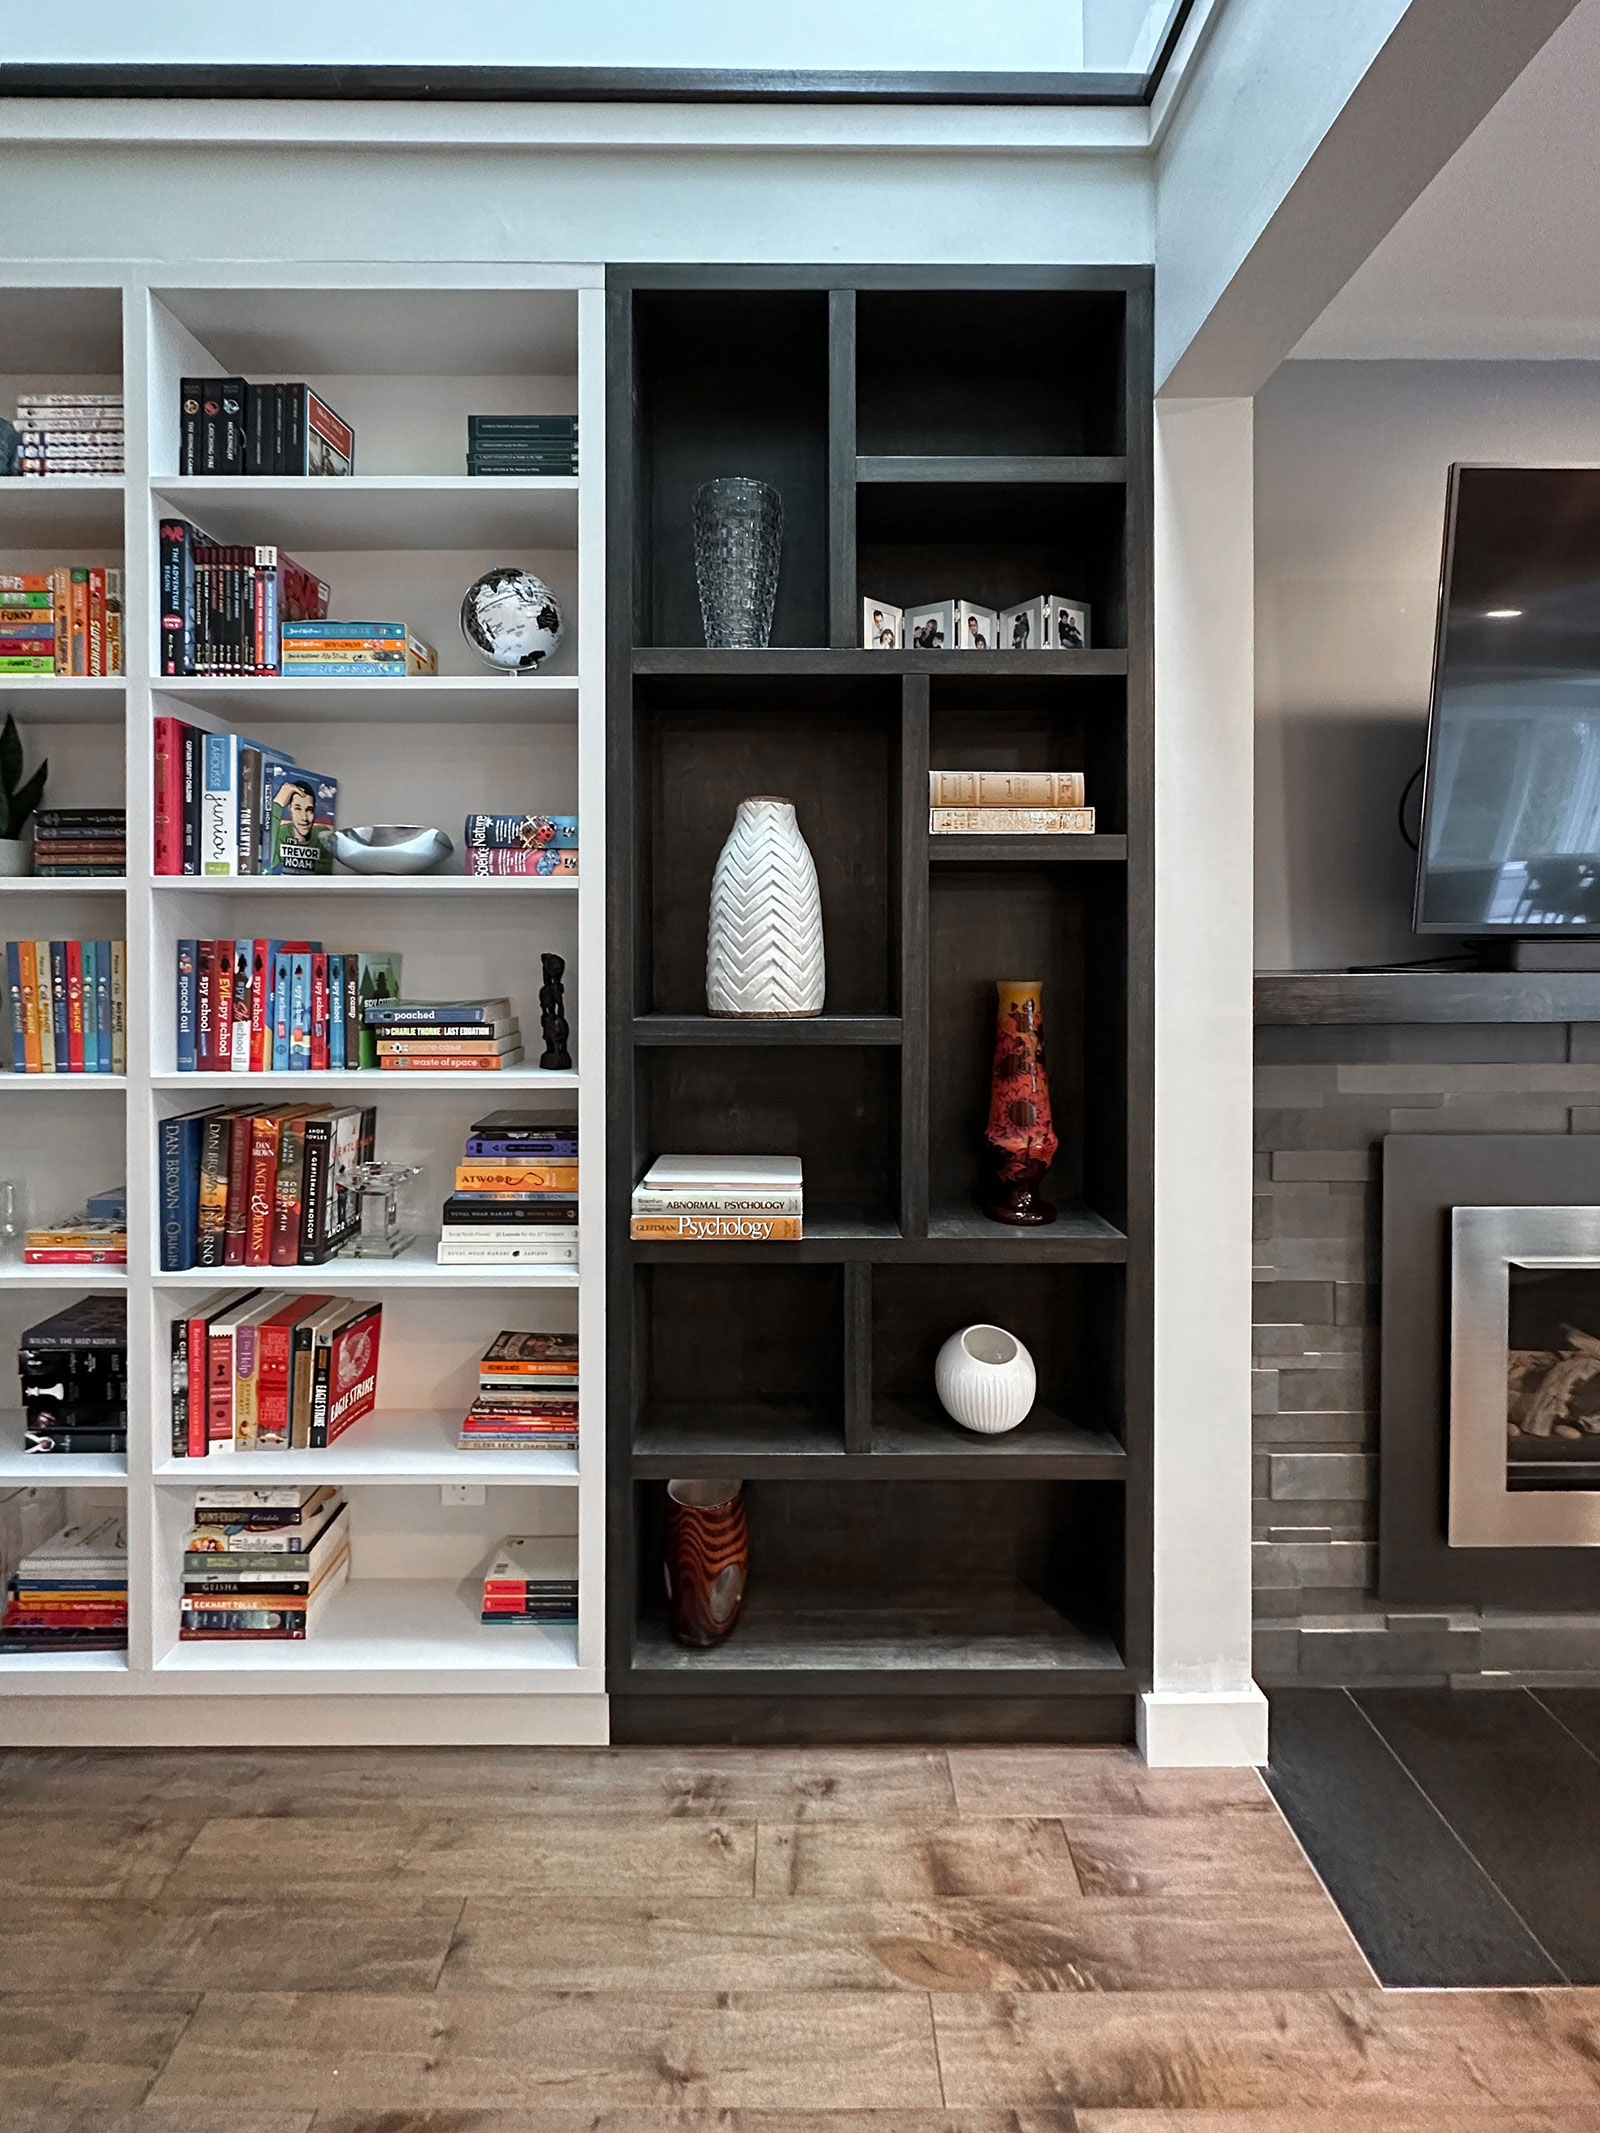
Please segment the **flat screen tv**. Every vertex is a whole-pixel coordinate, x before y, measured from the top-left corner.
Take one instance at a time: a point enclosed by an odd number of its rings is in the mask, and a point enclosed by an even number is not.
[[[1450,469],[1425,775],[1415,915],[1418,931],[1458,934],[1600,935],[1600,468],[1456,466]]]

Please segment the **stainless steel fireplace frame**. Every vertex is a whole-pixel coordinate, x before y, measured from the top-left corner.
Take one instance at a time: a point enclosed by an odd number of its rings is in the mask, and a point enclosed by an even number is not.
[[[1452,1548],[1583,1546],[1600,1548],[1600,1488],[1514,1491],[1507,1486],[1506,1362],[1509,1343],[1509,1298],[1511,1265],[1543,1269],[1600,1270],[1600,1206],[1456,1206],[1451,1210],[1448,1534]]]

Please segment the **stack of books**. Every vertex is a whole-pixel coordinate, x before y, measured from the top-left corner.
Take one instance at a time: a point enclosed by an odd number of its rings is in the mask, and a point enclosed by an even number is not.
[[[323,1294],[288,1295],[256,1289],[221,1291],[195,1301],[188,1313],[174,1318],[171,1328],[171,1445],[174,1458],[263,1450],[324,1449],[375,1407],[382,1322],[382,1304]]]
[[[180,379],[179,412],[179,475],[350,475],[353,471],[354,431],[304,383],[251,384],[241,377]]]
[[[12,1071],[33,1074],[123,1074],[126,1070],[126,954],[124,941],[9,941],[5,947],[11,1013]]]
[[[533,1448],[576,1450],[578,1442],[578,1342],[577,1335],[505,1331],[498,1334],[479,1364],[479,1392],[461,1426],[459,1448],[514,1450]]]
[[[237,1073],[354,1071],[379,1065],[376,1038],[363,1021],[364,1008],[398,996],[402,957],[391,951],[325,951],[321,942],[254,938],[213,941],[180,939],[176,959],[176,1067],[179,1072]]]
[[[127,1403],[127,1300],[119,1294],[87,1297],[22,1332],[18,1355],[26,1452],[61,1454],[120,1454],[126,1451]]]
[[[185,519],[170,516],[159,521],[161,672],[168,676],[266,677],[279,672],[280,632],[285,624],[316,621],[327,615],[330,587],[274,545],[220,544]]]
[[[575,1536],[509,1537],[501,1543],[484,1577],[482,1622],[576,1626],[578,1615],[578,1544]]]
[[[7,1604],[0,1620],[0,1653],[123,1650],[127,1644],[127,1554],[125,1514],[121,1510],[94,1514],[66,1525],[24,1558],[8,1584]]]
[[[359,1222],[358,1173],[375,1155],[376,1109],[332,1103],[215,1108],[158,1120],[158,1204],[161,1272],[185,1271],[193,1267],[322,1265],[355,1235]]]
[[[124,402],[122,393],[40,393],[19,396],[16,403],[17,452],[16,471],[21,476],[34,478],[64,475],[121,475],[124,470]]]
[[[463,1001],[406,1001],[396,998],[373,998],[364,1007],[364,1028],[373,1045],[377,1067],[388,1072],[427,1072],[443,1070],[501,1071],[522,1063],[524,1054],[519,1022],[508,997]]]
[[[632,1239],[659,1242],[792,1242],[803,1235],[803,1186],[801,1158],[789,1156],[666,1155],[657,1158],[633,1192],[630,1231]]]
[[[281,671],[285,678],[396,678],[437,673],[437,654],[431,646],[400,622],[310,620],[284,623],[280,627]]]
[[[333,1488],[287,1487],[267,1490],[197,1492],[194,1523],[184,1554],[179,1641],[297,1641],[305,1638],[349,1573],[350,1537],[348,1506]],[[237,1496],[274,1499],[243,1504],[218,1500]]]
[[[578,874],[578,825],[576,816],[471,814],[464,825],[465,870],[468,875],[484,877],[570,877]]]
[[[958,770],[930,771],[930,833],[935,835],[964,834],[991,835],[1094,834],[1095,810],[1084,805],[1084,780],[1082,772]]]
[[[83,1211],[54,1224],[30,1228],[24,1232],[24,1263],[47,1265],[124,1265],[127,1259],[126,1188],[119,1187],[91,1197]]]
[[[33,875],[44,878],[91,877],[122,877],[126,870],[126,814],[122,808],[108,809],[46,809],[35,812],[32,858]]]
[[[63,566],[36,572],[0,573],[0,676],[32,674],[87,677],[121,674],[123,665],[122,636],[123,573],[119,566]]]
[[[456,1174],[456,1189],[445,1202],[437,1257],[440,1264],[525,1264],[576,1265],[578,1250],[578,1144],[575,1120],[510,1110],[491,1113],[471,1126]]]
[[[467,473],[478,476],[572,476],[578,472],[576,415],[477,415],[468,415]]]
[[[192,875],[224,878],[288,874],[332,874],[331,840],[337,802],[337,780],[304,768],[286,750],[231,733],[209,733],[167,715],[155,718],[153,802],[155,872],[159,875]]]

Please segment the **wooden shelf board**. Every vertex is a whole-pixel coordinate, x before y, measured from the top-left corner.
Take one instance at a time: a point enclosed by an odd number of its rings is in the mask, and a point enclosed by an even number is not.
[[[289,1481],[423,1485],[467,1482],[535,1486],[576,1487],[579,1479],[575,1452],[534,1448],[524,1451],[461,1450],[456,1442],[462,1410],[378,1409],[361,1420],[326,1450],[258,1450],[227,1455],[217,1460],[165,1457],[155,1467],[156,1481],[198,1487],[209,1485],[264,1485]]]
[[[902,1042],[903,1023],[898,1016],[824,1015],[775,1021],[695,1015],[650,1014],[633,1019],[633,1040],[636,1046],[806,1046],[829,1047],[870,1046],[895,1047]]]
[[[0,1070],[0,1088],[12,1092],[91,1094],[91,1093],[124,1093],[128,1085],[125,1075],[74,1073],[31,1074]]]
[[[1009,1257],[1119,1263],[1128,1257],[1128,1239],[1122,1231],[1082,1204],[1058,1203],[1057,1222],[1041,1227],[1016,1228],[990,1220],[976,1208],[937,1207],[930,1216],[930,1245],[955,1248],[939,1252],[942,1258],[976,1257],[1003,1260]]]
[[[1017,1229],[990,1221],[975,1209],[940,1209],[931,1217],[928,1237],[903,1236],[895,1226],[806,1215],[802,1240],[788,1243],[630,1241],[634,1263],[669,1264],[677,1262],[834,1263],[851,1260],[876,1263],[1032,1262],[1122,1263],[1128,1256],[1126,1235],[1087,1208],[1060,1206],[1056,1223],[1038,1228]]]
[[[37,895],[104,895],[123,896],[127,887],[126,877],[77,876],[58,878],[0,878],[0,896]]]
[[[179,511],[222,542],[276,541],[307,551],[484,549],[508,545],[519,550],[570,549],[577,545],[578,477],[481,478],[464,475],[359,475],[347,477],[185,477],[152,479],[151,488],[159,509]]]
[[[1127,460],[1119,456],[1030,456],[930,455],[858,455],[855,465],[858,484],[945,483],[1036,484],[1117,486],[1127,483]]]
[[[859,1453],[844,1450],[842,1418],[797,1407],[752,1404],[709,1407],[686,1403],[659,1403],[645,1410],[637,1429],[631,1457],[635,1479],[713,1478],[724,1474],[744,1478],[897,1480],[990,1478],[1020,1480],[1048,1478],[1122,1479],[1127,1459],[1121,1443],[1105,1432],[1075,1425],[1041,1407],[1015,1431],[989,1439],[963,1430],[930,1403],[925,1412],[881,1400],[874,1405],[872,1448]]]
[[[797,1405],[753,1403],[721,1406],[662,1402],[646,1409],[638,1423],[633,1448],[633,1470],[636,1478],[713,1478],[717,1476],[796,1478],[864,1463],[844,1452],[841,1422]]]
[[[850,648],[769,648],[762,650],[719,651],[695,647],[638,647],[633,654],[633,672],[639,676],[748,679],[786,677],[883,676],[958,674],[964,681],[973,676],[995,679],[1084,678],[1126,675],[1129,657],[1125,649],[1042,652],[873,651]]]
[[[221,1101],[233,1093],[248,1094],[258,1090],[279,1093],[355,1095],[359,1092],[459,1089],[477,1091],[510,1088],[522,1093],[535,1086],[546,1092],[575,1092],[579,1085],[576,1071],[545,1071],[527,1066],[492,1071],[460,1070],[388,1072],[378,1069],[321,1072],[233,1073],[157,1073],[150,1076],[153,1089],[191,1092],[203,1098],[214,1090]]]
[[[35,1652],[0,1652],[0,1682],[11,1676],[29,1677],[31,1686],[38,1690],[73,1687],[75,1676],[129,1675],[126,1649],[104,1650]],[[46,1682],[37,1677],[62,1676],[59,1681]]]
[[[804,1237],[798,1242],[784,1243],[630,1241],[630,1250],[636,1263],[716,1262],[833,1263],[849,1259],[871,1259],[887,1255],[889,1248],[900,1243],[898,1231],[891,1225],[807,1218]]]
[[[152,876],[147,885],[156,892],[216,893],[279,896],[336,896],[341,898],[396,895],[416,897],[576,895],[580,885],[578,876],[495,879],[452,874],[412,876],[375,876],[341,872],[330,875],[280,876]]]
[[[881,1399],[873,1404],[873,1452],[852,1462],[853,1467],[867,1466],[879,1480],[892,1467],[891,1478],[968,1479],[983,1473],[995,1479],[1067,1478],[1085,1480],[1123,1480],[1128,1460],[1122,1442],[1105,1430],[1076,1424],[1041,1403],[1016,1429],[990,1438],[967,1430],[947,1417],[932,1397],[921,1407]]]
[[[31,1454],[23,1451],[24,1419],[21,1409],[0,1411],[0,1485],[126,1487],[128,1463],[124,1454]]]
[[[579,696],[577,678],[567,675],[508,676],[482,673],[383,679],[343,677],[303,680],[286,677],[165,677],[152,685],[163,697],[221,717],[296,723],[376,723],[384,725],[572,725],[577,719]]]
[[[32,1288],[123,1289],[127,1287],[127,1266],[28,1265],[20,1261],[0,1260],[0,1290],[23,1290]]]
[[[480,1580],[352,1579],[332,1597],[323,1616],[304,1641],[177,1642],[158,1660],[158,1672],[213,1673],[297,1672],[315,1675],[342,1670],[367,1675],[396,1671],[508,1672],[529,1675],[575,1670],[577,1629],[563,1626],[485,1625],[479,1619]]]
[[[277,1288],[295,1292],[323,1291],[360,1294],[388,1289],[478,1287],[577,1287],[579,1276],[577,1266],[499,1265],[438,1265],[434,1258],[435,1240],[425,1238],[413,1253],[394,1260],[364,1260],[336,1258],[320,1266],[200,1268],[152,1273],[155,1287],[185,1290],[237,1287]]]
[[[930,864],[992,865],[1053,863],[1126,863],[1128,838],[1120,834],[1001,835],[990,836],[961,833],[937,833],[928,838]]]

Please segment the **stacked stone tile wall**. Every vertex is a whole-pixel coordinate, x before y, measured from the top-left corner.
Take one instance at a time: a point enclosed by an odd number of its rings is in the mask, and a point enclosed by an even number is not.
[[[1600,1024],[1443,1024],[1264,1027],[1258,1030],[1255,1100],[1254,1563],[1256,1669],[1263,1682],[1567,1677],[1600,1674],[1600,1614],[1537,1615],[1490,1608],[1432,1612],[1386,1610],[1376,1596],[1380,1143],[1389,1132],[1600,1133]]]

